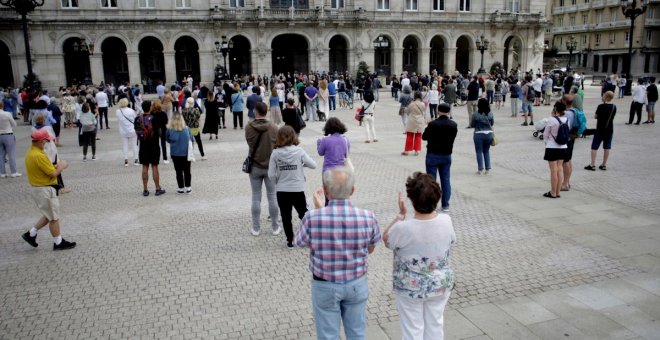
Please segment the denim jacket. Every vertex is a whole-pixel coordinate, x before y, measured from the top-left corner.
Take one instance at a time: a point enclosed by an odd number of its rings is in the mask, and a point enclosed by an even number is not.
[[[471,122],[471,126],[474,127],[474,132],[476,133],[480,131],[492,131],[492,127],[494,124],[493,112],[489,112],[487,116],[483,115],[483,114],[478,112],[474,112],[472,116]]]

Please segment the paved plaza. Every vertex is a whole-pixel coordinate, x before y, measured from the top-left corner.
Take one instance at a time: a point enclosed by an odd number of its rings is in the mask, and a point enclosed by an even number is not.
[[[311,304],[307,249],[287,250],[283,234],[274,237],[268,231],[266,200],[262,199],[262,234],[256,238],[249,233],[251,196],[248,177],[239,170],[248,150],[242,130],[222,129],[219,140],[202,139],[209,160],[192,164],[192,195],[177,195],[173,164],[161,165],[161,182],[168,194],[143,198],[139,167],[124,167],[114,109],[110,112],[112,129],[99,131],[97,162],[82,162],[82,150],[77,145],[75,129],[63,129],[59,158],[71,161],[63,179],[74,191],[61,196],[63,237],[79,244],[73,251],[53,252],[47,228],[38,233],[39,248],[32,248],[19,237],[39,218],[25,177],[0,179],[0,339],[210,339],[313,339],[315,335]],[[493,172],[479,177],[465,106],[453,108],[459,131],[453,154],[451,215],[457,235],[452,262],[458,279],[445,314],[446,339],[660,339],[660,182],[657,175],[660,159],[651,149],[660,143],[656,125],[627,126],[630,98],[615,101],[618,107],[612,152],[607,171],[587,171],[591,138],[579,139],[575,144],[572,189],[553,200],[540,196],[549,189],[549,171],[543,157],[543,142],[532,136],[533,128],[520,126],[521,118],[512,118],[509,105],[493,112],[500,144],[491,149]],[[332,111],[348,125],[357,179],[354,203],[375,212],[383,229],[397,212],[397,192],[404,190],[407,175],[424,169],[424,156],[400,156],[405,140],[396,102],[383,90],[374,114],[379,143],[364,144],[364,131],[353,119],[354,111]],[[381,243],[369,258],[368,339],[400,339],[398,315],[391,285],[392,253]],[[320,165],[323,159],[316,154],[316,139],[322,135],[322,123],[310,123],[301,135],[301,145]],[[29,145],[29,127],[21,124],[16,128],[19,171],[25,174],[23,158]],[[587,86],[584,108],[591,128],[596,126],[593,116],[601,88]],[[322,184],[320,169],[306,170],[308,195]],[[534,119],[547,117],[551,106],[539,107]]]

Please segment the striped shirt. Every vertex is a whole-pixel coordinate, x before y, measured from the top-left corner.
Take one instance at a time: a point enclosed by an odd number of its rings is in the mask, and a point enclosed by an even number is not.
[[[368,266],[367,264],[368,248],[376,245],[381,239],[381,233],[375,216],[373,212],[353,206],[349,200],[331,200],[326,207],[308,211],[302,221],[295,238],[296,247],[310,246],[310,270],[315,276],[325,280],[337,283],[345,283],[361,277],[366,274]]]

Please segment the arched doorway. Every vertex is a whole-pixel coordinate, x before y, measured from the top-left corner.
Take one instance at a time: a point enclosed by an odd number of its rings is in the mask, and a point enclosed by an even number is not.
[[[407,71],[410,73],[418,71],[418,49],[419,45],[417,39],[413,36],[409,36],[404,39],[403,44],[403,70]]]
[[[10,51],[8,47],[4,42],[0,41],[0,87],[5,88],[11,86],[20,86],[20,84],[14,84],[13,72],[12,67],[10,55]]]
[[[64,41],[63,47],[65,70],[67,85],[92,84],[89,54],[90,56],[89,46],[84,39],[73,37]]]
[[[116,37],[109,37],[102,42],[101,49],[103,61],[104,75],[104,79],[106,83],[120,84],[129,81],[128,61],[126,53],[127,49],[125,43],[120,39]]]
[[[185,77],[192,77],[194,82],[199,82],[200,78],[199,50],[197,42],[192,37],[184,36],[176,40],[174,47],[175,49],[175,55],[176,75],[177,79],[182,79]],[[157,81],[160,79],[155,79],[153,80]]]
[[[445,71],[444,60],[445,44],[443,38],[440,36],[435,36],[431,41],[430,47],[429,62],[430,67],[429,74],[435,69],[439,74],[443,74]]]
[[[273,39],[271,46],[272,50],[272,57],[273,73],[275,74],[291,72],[309,72],[309,60],[308,43],[304,36],[294,34],[282,34]]]
[[[228,56],[229,60],[228,63],[229,71],[231,76],[237,75],[248,75],[252,73],[251,62],[251,46],[249,41],[246,37],[238,35],[231,38],[233,45],[233,47]]]
[[[388,36],[379,36],[372,42],[375,50],[374,55],[375,58],[374,63],[374,69],[376,73],[380,76],[384,76],[389,77],[391,74],[391,51],[392,41]]]
[[[142,84],[148,86],[152,85],[159,80],[161,80],[166,83],[164,67],[164,63],[163,46],[159,39],[152,37],[145,37],[140,42],[138,46],[140,64],[141,78]]]
[[[470,53],[471,49],[470,41],[467,36],[462,36],[457,40],[456,47],[456,69],[460,72],[464,74],[470,71],[470,61],[471,57]]]
[[[348,69],[348,48],[346,39],[340,35],[336,35],[330,40],[329,45],[330,50],[329,61],[329,66],[328,70],[332,75],[335,71],[341,74]]]
[[[508,72],[512,69],[518,69],[521,64],[522,41],[517,37],[511,36],[505,40],[504,47],[504,54],[503,67],[506,72]]]

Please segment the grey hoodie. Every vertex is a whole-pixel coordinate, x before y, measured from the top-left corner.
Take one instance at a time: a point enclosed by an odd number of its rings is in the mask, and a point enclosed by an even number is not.
[[[315,161],[300,147],[294,145],[274,149],[271,155],[269,164],[268,173],[269,178],[275,183],[277,192],[303,192],[305,188],[305,177],[303,171],[303,167],[307,167],[311,169],[315,169],[317,165]]]

